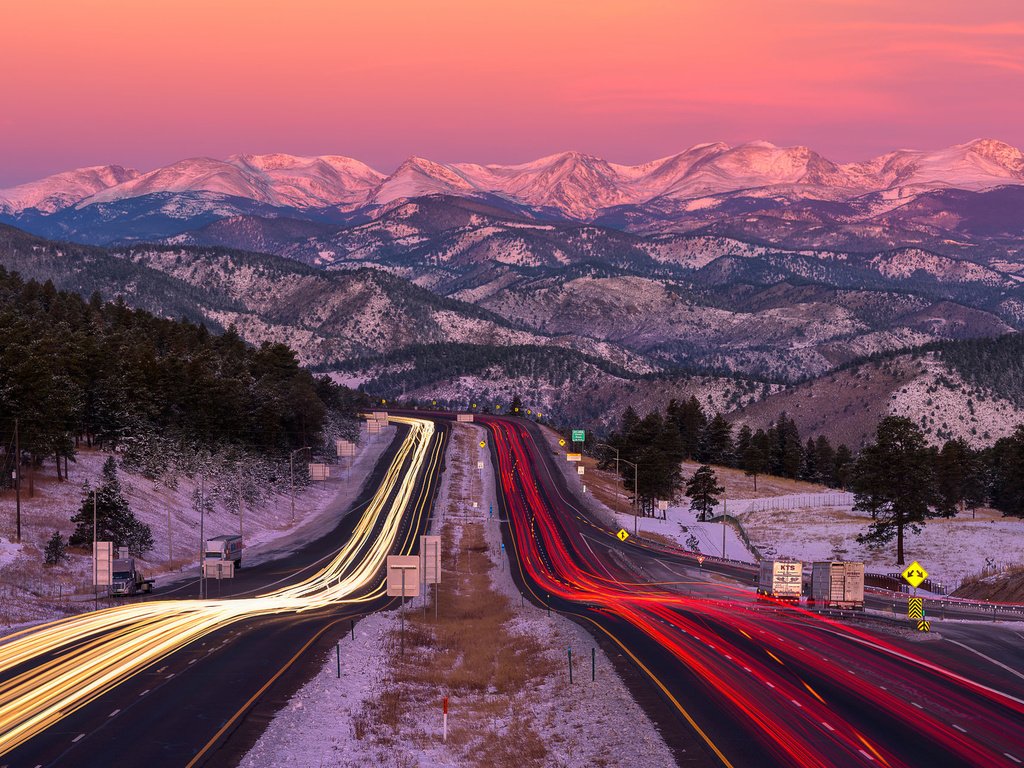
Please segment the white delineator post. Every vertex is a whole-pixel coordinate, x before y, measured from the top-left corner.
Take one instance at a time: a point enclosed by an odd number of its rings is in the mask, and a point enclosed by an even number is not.
[[[448,698],[446,695],[443,699],[443,741],[446,742],[447,738],[447,730],[448,708]]]

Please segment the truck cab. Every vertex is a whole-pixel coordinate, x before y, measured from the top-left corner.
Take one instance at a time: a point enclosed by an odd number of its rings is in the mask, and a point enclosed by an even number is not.
[[[236,569],[241,569],[241,561],[243,544],[241,535],[223,535],[207,539],[203,557],[207,561],[232,561]]]
[[[152,591],[153,581],[145,579],[141,571],[137,568],[134,558],[118,558],[113,561],[112,574],[112,580],[109,590],[111,595],[118,596],[130,596],[140,593],[148,593]]]

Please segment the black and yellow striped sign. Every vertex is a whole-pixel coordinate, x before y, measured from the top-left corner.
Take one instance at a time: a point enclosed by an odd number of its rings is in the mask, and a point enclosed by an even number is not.
[[[908,600],[908,605],[907,609],[908,613],[908,618],[915,619],[923,619],[924,617],[923,598],[917,597],[910,597]]]
[[[930,632],[930,622],[922,619],[917,622],[917,629],[922,632]]]

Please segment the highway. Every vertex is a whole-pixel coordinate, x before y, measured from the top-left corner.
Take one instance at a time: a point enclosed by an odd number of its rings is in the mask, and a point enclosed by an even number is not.
[[[628,539],[624,542],[590,516],[569,490],[546,445],[524,420],[477,416],[490,433],[508,551],[516,560],[519,581],[534,601],[575,618],[605,637],[639,668],[675,719],[675,728],[689,733],[700,749],[677,750],[681,764],[740,766],[1012,766],[1024,763],[1024,678],[1006,673],[973,653],[932,652],[931,643],[910,641],[865,625],[845,623],[795,608],[757,599],[750,587],[750,570],[728,563],[698,565],[692,556]]]
[[[424,419],[393,417],[404,433],[360,514],[350,515],[335,533],[330,557],[322,557],[323,541],[306,554],[316,566],[300,569],[282,585],[250,596],[200,600],[167,599],[135,602],[34,627],[0,639],[0,765],[108,766],[115,755],[122,764],[160,766],[231,765],[260,730],[250,722],[256,709],[298,685],[299,669],[315,659],[314,648],[349,631],[351,619],[386,606],[384,565],[387,554],[414,552],[429,515],[444,457],[447,431]],[[272,563],[262,568],[246,569],[248,580],[278,581],[280,567]]]

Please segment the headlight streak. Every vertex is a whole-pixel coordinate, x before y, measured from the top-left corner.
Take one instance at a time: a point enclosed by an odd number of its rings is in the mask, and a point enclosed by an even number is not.
[[[748,611],[750,595],[743,592],[748,607],[727,599],[694,599],[639,581],[626,571],[620,579],[595,572],[594,553],[583,541],[582,532],[567,525],[576,516],[570,508],[554,510],[533,476],[535,460],[519,428],[501,418],[477,417],[493,432],[499,479],[506,502],[515,551],[527,582],[544,603],[545,593],[628,623],[664,648],[740,716],[737,722],[748,723],[778,763],[796,766],[819,766],[874,761],[893,768],[907,763],[892,752],[875,744],[835,712],[802,676],[807,673],[842,691],[846,699],[859,698],[867,712],[876,708],[943,751],[949,759],[965,765],[991,765],[1006,762],[999,750],[976,738],[968,738],[930,712],[919,710],[831,660],[850,655],[875,666],[872,671],[886,680],[899,680],[939,707],[971,712],[983,704],[990,725],[976,735],[993,735],[995,745],[1020,732],[1018,718],[1024,709],[1017,700],[959,677],[863,631],[801,611]],[[867,653],[852,638],[869,642],[883,653]],[[795,641],[818,652],[796,653]],[[836,639],[821,629],[842,632],[848,639]],[[596,625],[622,646],[606,626]],[[709,739],[708,744],[728,763]],[[689,721],[691,716],[676,702]]]
[[[5,754],[140,671],[214,631],[244,619],[277,614],[295,614],[332,606],[372,602],[385,594],[385,580],[382,573],[387,555],[393,551],[421,472],[427,464],[435,428],[431,421],[393,416],[389,420],[410,427],[375,494],[358,519],[351,538],[322,570],[295,584],[252,598],[217,600],[182,600],[154,601],[116,607],[53,622],[0,638],[0,675],[11,674],[0,682],[0,755]],[[402,552],[410,550],[413,538],[409,534],[401,544]],[[431,459],[435,466],[440,456],[440,444]],[[17,668],[35,662],[30,668],[17,672]]]

